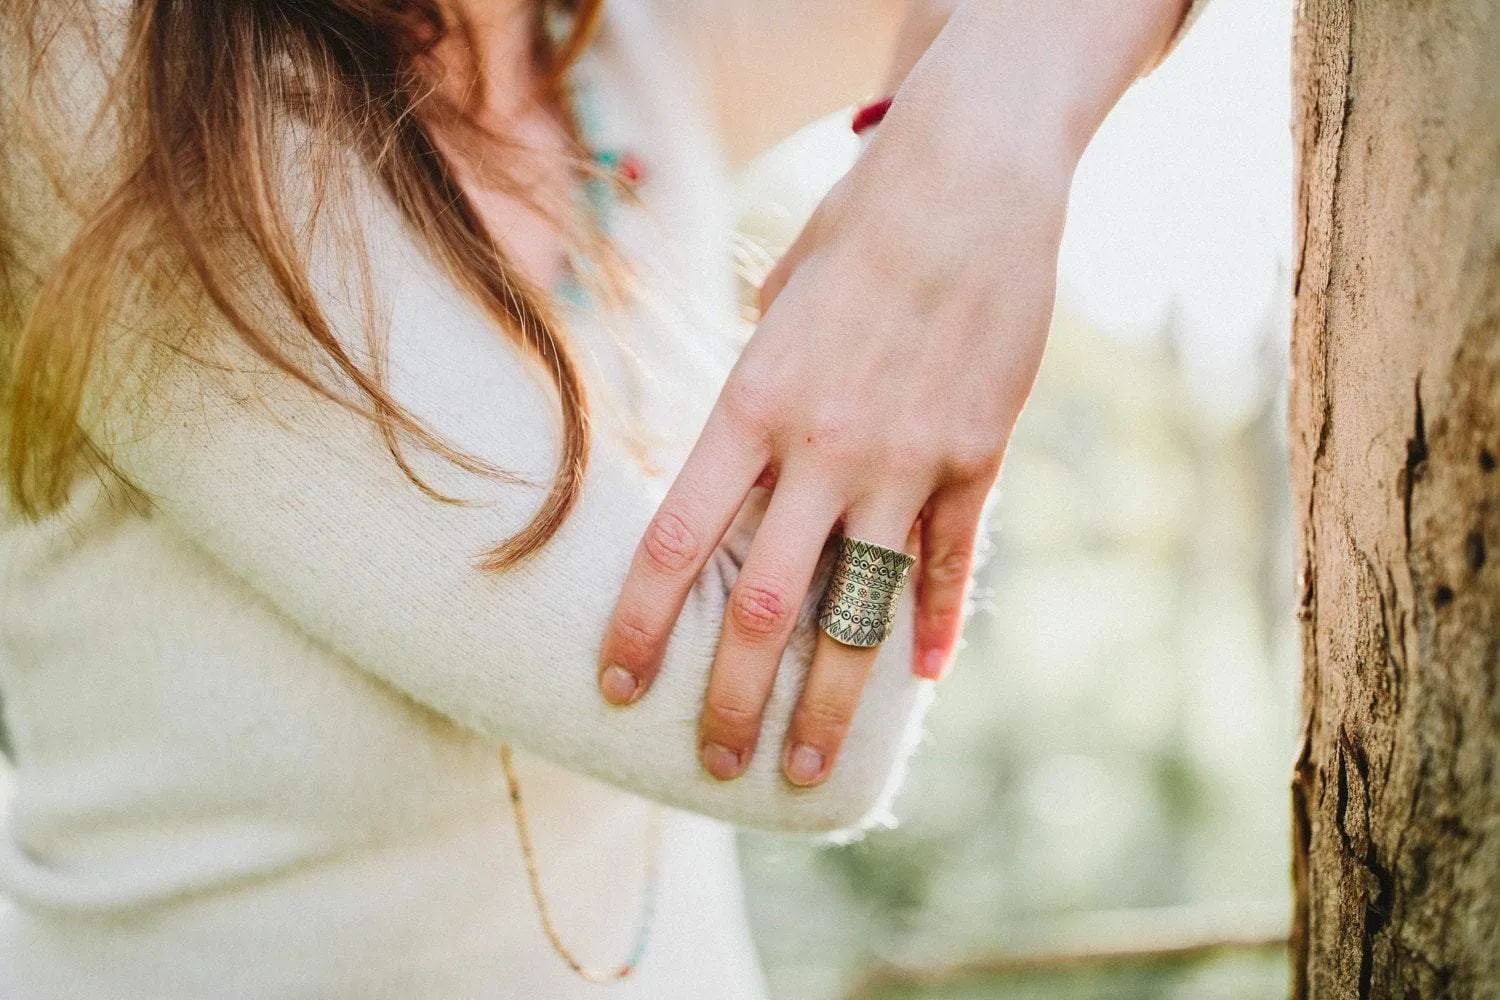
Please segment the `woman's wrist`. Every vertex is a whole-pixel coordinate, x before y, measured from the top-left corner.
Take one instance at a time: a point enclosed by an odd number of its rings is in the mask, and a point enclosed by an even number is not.
[[[878,127],[864,132],[869,143],[849,179],[853,187],[898,185],[903,196],[878,199],[888,212],[913,215],[930,226],[933,207],[939,207],[946,226],[984,224],[987,220],[1017,222],[1006,203],[1019,190],[1034,191],[1033,205],[1064,202],[1083,144],[1077,142],[1059,116],[1021,99],[1000,103],[983,100],[978,93],[963,90],[941,62],[931,68],[925,62],[905,87],[898,91]],[[954,247],[966,243],[957,232],[947,233]]]
[[[1188,0],[1122,0],[1104,13],[1093,0],[1059,0],[1045,5],[1022,0],[967,0],[954,12],[941,34],[902,84],[889,120],[920,119],[924,128],[966,140],[978,157],[987,142],[994,142],[997,153],[1024,153],[1067,164],[1080,156],[1100,124],[1129,85],[1154,63],[1180,25]]]

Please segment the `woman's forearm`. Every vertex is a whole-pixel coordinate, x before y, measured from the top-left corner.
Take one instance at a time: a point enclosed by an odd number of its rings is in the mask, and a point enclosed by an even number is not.
[[[1076,158],[1126,88],[1153,65],[1171,42],[1190,4],[1185,0],[1126,0],[1105,6],[1091,0],[1055,0],[1044,5],[1025,0],[968,0],[958,3],[939,34],[903,80],[892,119],[905,119],[928,133],[943,135],[948,146],[955,136],[969,136],[972,153],[981,153],[988,142],[1012,148],[1020,136],[1033,143],[1056,143],[1059,151]]]

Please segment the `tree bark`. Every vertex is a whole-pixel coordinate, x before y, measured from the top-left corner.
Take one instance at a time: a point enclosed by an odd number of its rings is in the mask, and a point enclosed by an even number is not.
[[[1294,994],[1300,998],[1500,998],[1500,537],[1500,12],[1500,0],[1301,0],[1295,40],[1295,129],[1299,159],[1292,405],[1294,485],[1301,530],[1302,743],[1294,777]]]

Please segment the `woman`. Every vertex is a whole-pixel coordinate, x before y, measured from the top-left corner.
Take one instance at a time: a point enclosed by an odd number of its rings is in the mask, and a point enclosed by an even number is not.
[[[764,563],[771,533],[821,546],[832,526],[783,516],[757,534],[764,489],[749,503],[708,491],[702,459],[666,500],[704,499],[678,534],[649,535],[602,653],[607,623],[639,537],[697,427],[726,428],[713,409],[734,310],[724,166],[868,89],[901,15],[898,3],[639,0],[538,7],[527,0],[109,0],[7,0],[4,7],[0,260],[4,267],[7,431],[0,680],[14,752],[15,790],[1,851],[0,994],[8,998],[259,997],[567,997],[619,978],[616,996],[749,998],[763,993],[741,906],[729,822],[805,832],[855,827],[878,811],[894,787],[924,700],[905,616],[875,653],[854,650],[769,605],[729,601],[741,562]],[[1090,103],[1106,105],[1161,49],[1182,15],[1180,0],[1133,0],[1128,30],[1102,29],[1078,2],[1051,19],[1111,50]],[[912,81],[988,71],[972,47],[1009,58],[1064,41],[1038,20],[962,9]],[[846,732],[824,733],[814,769],[784,736],[819,713],[817,676],[802,686],[815,650],[871,677]],[[788,300],[809,301],[827,227],[859,232],[830,209],[776,280]],[[714,684],[772,668],[751,714],[701,709],[715,652]],[[947,9],[913,3],[892,78],[922,51]],[[1018,408],[1040,343],[1019,352],[998,409]],[[877,138],[869,159],[896,170],[919,129]],[[754,649],[735,648],[744,609],[772,611]],[[880,554],[901,544],[893,517],[875,527]],[[765,328],[745,359],[785,356]],[[799,563],[783,592],[798,604],[812,569]],[[748,731],[787,753],[751,755]],[[790,456],[757,469],[790,482]]]

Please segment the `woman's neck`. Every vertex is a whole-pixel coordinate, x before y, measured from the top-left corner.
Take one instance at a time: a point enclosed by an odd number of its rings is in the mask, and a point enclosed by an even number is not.
[[[549,288],[565,271],[566,257],[555,220],[571,211],[575,178],[569,157],[568,132],[556,102],[542,88],[543,79],[535,57],[535,0],[444,0],[445,35],[431,52],[443,101],[459,112],[459,119],[437,123],[432,137],[447,156],[479,216],[509,258],[537,285]],[[503,178],[495,176],[495,166],[502,165]]]
[[[475,122],[496,123],[512,120],[532,105],[540,79],[534,59],[536,0],[442,0],[441,9],[448,31],[429,55],[436,61],[444,94]]]

